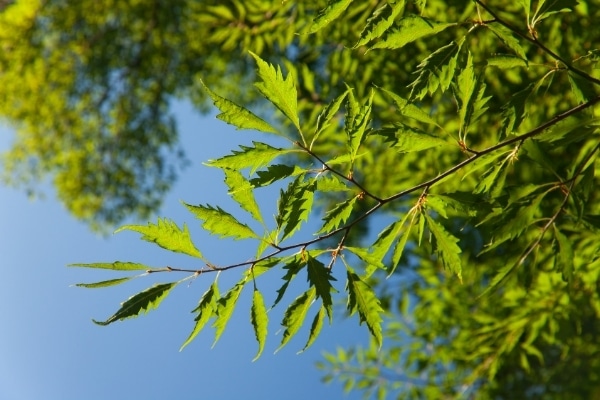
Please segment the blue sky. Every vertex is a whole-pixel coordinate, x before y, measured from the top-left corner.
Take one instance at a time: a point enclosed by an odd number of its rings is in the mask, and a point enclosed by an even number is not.
[[[176,287],[158,309],[144,316],[104,327],[93,325],[91,318],[104,320],[117,310],[120,302],[157,282],[171,282],[181,277],[157,274],[106,289],[87,289],[72,287],[74,283],[104,280],[118,276],[115,272],[68,268],[69,263],[132,261],[158,267],[167,265],[194,268],[197,262],[185,256],[168,252],[140,239],[134,231],[99,237],[71,217],[57,201],[49,187],[45,200],[30,201],[23,192],[0,186],[0,266],[2,273],[0,296],[0,400],[149,399],[312,399],[361,398],[361,392],[343,396],[340,384],[323,385],[320,381],[321,374],[314,365],[324,351],[334,351],[337,346],[368,345],[368,330],[354,318],[347,320],[339,312],[332,326],[326,326],[313,347],[299,355],[295,353],[304,346],[307,332],[303,330],[284,349],[273,355],[282,335],[278,328],[284,308],[306,287],[300,277],[277,309],[271,311],[267,346],[260,360],[252,363],[257,347],[249,320],[251,290],[246,289],[225,332],[215,347],[211,349],[214,330],[206,329],[181,353],[179,348],[193,327],[192,310],[215,276],[204,276]],[[241,242],[222,241],[201,231],[200,222],[185,210],[180,201],[217,205],[234,212],[236,206],[227,195],[220,171],[203,166],[201,162],[227,154],[239,144],[247,144],[261,137],[247,131],[237,131],[212,117],[198,116],[185,104],[178,104],[176,110],[182,143],[191,162],[167,197],[159,215],[189,226],[194,240],[208,258],[222,264],[250,259],[255,249]],[[268,305],[273,299],[284,272],[270,271],[258,280]],[[242,269],[222,273],[219,282],[222,293],[241,277]],[[12,138],[11,131],[0,128],[0,150],[8,149]],[[263,196],[261,202],[267,216],[275,213],[276,199]],[[340,270],[337,288],[343,290],[344,280]]]

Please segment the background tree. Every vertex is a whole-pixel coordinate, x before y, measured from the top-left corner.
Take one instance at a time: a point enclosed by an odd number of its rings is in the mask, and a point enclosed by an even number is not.
[[[596,1],[430,1],[360,2],[180,2],[181,8],[166,6],[164,22],[180,21],[171,36],[162,32],[157,21],[146,34],[182,42],[196,57],[174,51],[162,59],[178,65],[197,65],[173,77],[171,95],[188,95],[200,106],[209,97],[222,112],[220,118],[240,128],[274,133],[288,140],[285,146],[260,142],[208,163],[223,170],[232,197],[246,213],[227,212],[216,206],[185,204],[207,230],[221,237],[257,240],[257,251],[253,259],[228,266],[202,256],[186,230],[163,218],[157,224],[124,226],[163,247],[199,258],[203,267],[192,270],[127,263],[77,264],[84,267],[186,273],[185,280],[239,267],[245,270],[242,280],[221,295],[217,278],[198,303],[196,323],[187,343],[211,320],[220,337],[244,287],[251,281],[254,295],[250,313],[261,353],[269,326],[264,298],[278,305],[295,276],[306,273],[308,289],[288,304],[283,317],[283,346],[295,335],[315,302],[307,347],[317,337],[325,320],[332,321],[336,289],[374,336],[372,349],[340,349],[322,364],[328,380],[339,376],[348,386],[377,392],[379,397],[436,398],[467,396],[475,398],[593,398],[598,395],[598,218],[596,182],[598,92],[596,34],[592,24],[599,17]],[[156,285],[130,298],[105,324],[131,317],[156,306],[180,281]],[[253,193],[273,185],[279,193],[274,223],[262,216],[275,212],[256,203]],[[260,292],[260,273],[282,274],[285,282],[276,294]],[[306,239],[299,228],[305,219],[323,217],[318,235]],[[107,10],[107,21],[131,18],[124,26],[133,27],[140,10],[125,10],[116,17]],[[86,286],[105,286],[125,282],[126,277]],[[158,55],[167,47],[160,39],[153,39]],[[126,36],[121,34],[127,49],[138,49]],[[234,80],[219,79],[226,67]],[[258,91],[250,92],[250,80],[256,80]],[[376,225],[370,224],[373,215],[383,215]]]

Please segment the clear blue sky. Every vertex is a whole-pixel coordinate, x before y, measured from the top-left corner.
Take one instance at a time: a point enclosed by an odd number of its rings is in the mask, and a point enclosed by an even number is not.
[[[114,272],[67,268],[67,264],[81,262],[135,261],[154,266],[195,267],[195,261],[140,240],[137,233],[125,232],[104,238],[93,234],[69,215],[48,189],[45,200],[29,201],[24,193],[0,186],[0,261],[2,288],[0,294],[0,400],[151,399],[359,399],[361,392],[343,396],[340,384],[325,385],[320,382],[321,373],[314,366],[324,351],[334,351],[336,347],[368,343],[368,331],[354,318],[346,321],[339,312],[333,326],[326,326],[317,342],[303,354],[295,355],[307,339],[305,329],[280,352],[273,354],[282,336],[279,325],[284,308],[306,286],[301,276],[277,309],[270,313],[269,337],[265,351],[258,361],[252,362],[257,347],[249,322],[250,290],[246,289],[222,338],[212,350],[213,329],[206,329],[181,353],[178,349],[193,327],[193,308],[214,277],[203,276],[189,284],[178,285],[158,309],[145,316],[104,327],[93,325],[91,318],[103,320],[112,314],[125,299],[157,282],[175,281],[177,277],[158,274],[111,288],[87,289],[72,287],[73,283],[98,281],[116,277]],[[248,260],[254,251],[242,242],[221,241],[202,232],[198,221],[181,206],[180,201],[217,205],[234,212],[237,208],[227,196],[220,171],[203,166],[201,162],[224,155],[241,144],[259,138],[251,132],[237,131],[212,117],[199,116],[183,103],[176,110],[183,144],[192,163],[184,172],[167,198],[159,215],[172,219],[180,225],[187,223],[198,246],[208,258],[223,263]],[[269,305],[284,272],[271,271],[258,281]],[[240,278],[242,271],[234,270],[220,275],[221,292]],[[12,139],[10,131],[0,128],[0,150],[7,149]],[[276,198],[263,201],[267,216],[275,213]],[[338,289],[343,291],[344,277],[339,273]]]

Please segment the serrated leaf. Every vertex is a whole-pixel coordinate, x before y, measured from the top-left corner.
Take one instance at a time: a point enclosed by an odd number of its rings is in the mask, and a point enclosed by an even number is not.
[[[322,263],[309,255],[307,262],[307,279],[316,290],[316,296],[322,299],[323,306],[326,310],[330,321],[332,320],[332,309],[333,305],[331,293],[336,291],[330,282],[336,280],[332,275],[330,270]]]
[[[493,188],[497,192],[502,188],[504,183],[504,179],[506,175],[507,169],[506,165],[510,159],[510,155],[504,158],[501,162],[493,165],[482,175],[477,186],[474,191],[475,194],[484,194],[490,192]]]
[[[229,124],[234,126],[238,129],[247,129],[260,131],[268,133],[280,134],[277,130],[265,121],[248,110],[227,99],[220,96],[213,92],[201,81],[201,84],[213,101],[213,104],[222,112],[216,116],[217,118]]]
[[[435,147],[446,145],[449,145],[445,140],[428,134],[416,128],[400,124],[398,124],[392,128],[382,128],[375,131],[372,133],[386,137],[386,142],[391,142],[391,144],[396,151],[400,153],[405,153],[426,150]]]
[[[390,97],[391,97],[394,102],[398,108],[401,115],[415,120],[421,122],[439,127],[436,121],[420,108],[414,104],[407,102],[409,101],[396,94],[383,88],[378,88],[382,91]]]
[[[491,281],[489,285],[485,289],[477,298],[477,299],[481,298],[487,294],[490,293],[498,287],[504,280],[508,278],[515,269],[520,265],[518,261],[512,260],[505,264],[505,266],[501,268]]]
[[[407,44],[428,36],[436,34],[452,26],[456,26],[456,23],[437,22],[414,14],[403,18],[397,23],[393,29],[389,30],[382,40],[374,44],[370,49],[398,49],[403,47]]]
[[[215,329],[215,338],[212,346],[215,346],[227,325],[229,320],[232,315],[242,290],[246,282],[247,278],[244,278],[235,285],[222,297],[217,302],[216,319],[212,325]]]
[[[322,192],[346,192],[350,190],[345,182],[341,181],[338,177],[333,175],[325,176],[321,175],[316,181],[316,190]]]
[[[203,295],[197,307],[191,312],[195,312],[198,314],[194,320],[196,322],[192,331],[180,348],[180,352],[190,343],[193,341],[198,334],[204,327],[211,317],[216,316],[217,306],[217,300],[219,297],[219,290],[216,281],[215,281]]]
[[[347,265],[347,283],[348,299],[347,308],[351,316],[358,311],[359,317],[359,324],[365,322],[368,328],[380,348],[383,340],[381,324],[383,320],[382,315],[384,312],[378,298],[371,287],[366,283]]]
[[[291,338],[295,335],[303,324],[310,305],[314,302],[316,289],[313,285],[309,289],[295,299],[286,310],[281,324],[286,328],[283,335],[281,343],[277,351],[287,344]]]
[[[148,226],[140,225],[125,225],[116,230],[115,234],[124,230],[131,230],[142,234],[142,239],[154,243],[163,248],[171,251],[186,254],[194,257],[203,258],[200,252],[194,245],[191,239],[189,231],[186,224],[183,225],[183,230],[180,230],[178,226],[172,221],[165,218],[163,219],[159,218],[157,224],[148,223]]]
[[[316,234],[326,233],[336,229],[347,221],[351,214],[353,208],[359,196],[355,196],[341,203],[337,204],[330,210],[326,214],[323,218],[324,223],[321,229]]]
[[[253,193],[254,187],[238,170],[224,169],[225,177],[225,182],[229,189],[228,194],[239,204],[241,208],[248,212],[255,220],[264,224],[261,213]]]
[[[241,170],[250,167],[250,174],[252,174],[258,169],[267,165],[276,158],[290,153],[294,151],[293,149],[286,149],[276,148],[264,143],[258,142],[253,142],[254,147],[240,146],[241,151],[233,151],[233,154],[214,160],[209,160],[207,165],[220,168],[227,168],[235,170]]]
[[[311,210],[314,197],[315,184],[314,180],[305,182],[303,176],[300,176],[291,183],[285,191],[281,191],[278,203],[278,214],[276,217],[277,229],[283,232],[281,239],[282,242],[300,228],[301,223],[307,220]]]
[[[157,284],[131,297],[121,304],[121,308],[114,314],[105,321],[99,321],[93,320],[94,323],[104,326],[108,325],[118,320],[122,320],[135,317],[142,313],[146,313],[154,309],[156,309],[169,293],[179,282],[171,282],[173,283]]]
[[[295,84],[290,73],[284,80],[280,66],[275,67],[261,59],[257,54],[250,52],[257,64],[258,70],[258,76],[263,80],[254,84],[264,97],[272,103],[293,123],[296,128],[300,131],[299,119],[297,112],[297,93]]]
[[[92,283],[80,283],[74,285],[78,287],[91,288],[100,288],[114,286],[125,282],[135,277],[126,277],[124,278],[120,278],[108,280]]]
[[[404,225],[404,221],[410,216],[411,218],[408,226],[402,232],[399,239],[394,248],[392,255],[391,263],[391,267],[387,277],[390,277],[395,271],[400,262],[403,252],[404,248],[405,248],[413,226],[415,225],[415,220],[418,213],[417,209],[413,209],[402,221],[402,226]]]
[[[385,266],[382,261],[383,257],[379,257],[378,253],[369,252],[367,249],[349,246],[344,246],[343,249],[349,251],[354,254],[360,259],[368,265],[380,269],[385,269]]]
[[[79,267],[90,268],[105,269],[125,271],[142,270],[156,270],[159,268],[154,268],[140,263],[124,262],[117,261],[112,263],[83,263],[69,264],[68,267]]]
[[[280,164],[276,164],[272,165],[269,165],[266,170],[256,171],[257,177],[249,180],[250,184],[254,187],[262,187],[267,186],[279,180],[294,176],[297,176],[307,172],[306,170],[296,165],[292,166]]]
[[[283,269],[287,270],[286,274],[282,278],[285,282],[277,291],[278,294],[271,308],[275,307],[280,301],[283,297],[290,283],[302,268],[306,267],[306,261],[299,255],[295,255],[288,261],[284,261],[285,263]]]
[[[317,118],[317,123],[314,136],[311,141],[311,148],[317,139],[330,125],[331,121],[335,116],[337,114],[342,103],[346,98],[350,90],[351,89],[347,89],[347,90],[330,102],[322,111]]]
[[[314,342],[320,333],[322,329],[324,320],[326,313],[325,308],[321,307],[318,312],[315,316],[311,325],[309,336],[307,342],[304,347],[299,353],[303,352],[311,346]]]
[[[443,226],[441,225],[428,215],[425,213],[424,215],[426,219],[428,227],[434,238],[433,247],[444,267],[454,273],[462,283],[462,264],[460,256],[461,250],[457,243],[460,241],[454,236],[445,230]]]
[[[217,235],[221,238],[230,237],[234,238],[236,240],[253,238],[251,239],[258,239],[259,237],[254,231],[245,224],[243,224],[230,214],[218,207],[215,208],[209,205],[205,206],[200,205],[196,206],[184,203],[187,209],[197,218],[203,221],[202,227],[212,234]]]
[[[506,69],[528,67],[527,61],[517,56],[505,54],[500,55],[495,55],[487,59],[487,65],[495,67],[502,69]]]
[[[365,27],[361,33],[359,41],[354,45],[354,49],[365,45],[372,40],[380,37],[391,27],[394,22],[395,18],[403,12],[405,5],[405,0],[399,0],[390,4],[386,4],[374,12],[372,16],[368,19]]]
[[[370,117],[374,92],[371,91],[370,96],[365,105],[361,106],[355,99],[351,91],[347,96],[345,122],[345,129],[348,139],[347,143],[352,164],[356,158],[359,149],[366,138],[367,134],[367,127],[370,121]]]
[[[254,288],[251,312],[251,321],[259,347],[258,351],[253,361],[257,360],[262,353],[266,340],[268,324],[268,317],[267,312],[261,292]]]
[[[491,23],[484,26],[494,33],[503,43],[506,47],[515,52],[518,57],[524,60],[528,60],[526,54],[518,39],[515,38],[512,31],[502,25]]]
[[[340,17],[342,14],[352,2],[354,0],[329,0],[327,5],[324,9],[320,10],[316,17],[313,21],[309,29],[310,34],[314,33],[322,29],[329,24],[334,20]]]
[[[528,114],[526,110],[527,101],[529,97],[535,90],[535,84],[530,84],[527,88],[512,95],[512,96],[508,103],[502,107],[502,114],[501,137],[504,137],[516,131],[522,122],[527,116]]]
[[[421,100],[428,92],[432,94],[439,88],[443,92],[447,90],[455,73],[457,60],[464,39],[457,42],[454,41],[447,45],[440,48],[423,60],[418,66],[416,72],[420,75],[408,86],[411,87],[410,99],[417,99]]]

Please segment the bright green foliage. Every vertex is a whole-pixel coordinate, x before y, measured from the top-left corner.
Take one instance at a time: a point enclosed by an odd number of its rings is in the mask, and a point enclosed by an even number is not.
[[[338,350],[323,361],[325,380],[340,379],[347,390],[364,390],[366,395],[379,398],[586,399],[599,397],[600,343],[600,225],[599,154],[600,52],[594,27],[600,17],[599,1],[425,1],[220,2],[202,9],[198,20],[212,27],[206,38],[243,78],[244,96],[206,71],[199,71],[203,82],[189,87],[210,98],[221,111],[220,118],[236,127],[272,133],[288,140],[268,136],[207,164],[224,171],[226,189],[244,212],[235,217],[216,205],[186,206],[208,232],[225,239],[248,239],[256,244],[256,252],[231,265],[208,259],[197,269],[165,267],[150,272],[170,271],[204,280],[240,267],[244,278],[220,295],[214,282],[195,309],[196,324],[185,346],[212,320],[216,341],[221,337],[247,283],[253,282],[252,304],[247,305],[260,356],[269,337],[268,324],[274,308],[281,307],[283,332],[280,347],[288,344],[304,326],[309,331],[304,350],[316,341],[326,320],[337,322],[336,302],[345,303],[349,314],[365,325],[373,339],[370,346]],[[199,256],[188,234],[166,219],[155,225],[126,227],[170,250]],[[147,290],[106,322],[129,317],[153,308],[167,291],[165,286]],[[259,275],[282,276],[281,286],[273,294],[263,290]],[[255,192],[269,186],[275,199],[269,204],[257,204]],[[77,266],[126,270],[128,264],[96,263]],[[334,280],[345,274],[346,286]],[[253,72],[240,67],[250,62]]]
[[[203,256],[194,245],[189,234],[189,230],[185,224],[182,231],[173,221],[159,218],[158,223],[154,224],[150,223],[146,226],[140,225],[126,225],[120,228],[116,232],[131,230],[142,234],[142,239],[147,241],[156,243],[159,246],[170,251],[177,252],[200,258]]]
[[[173,283],[157,284],[131,297],[121,304],[121,308],[114,314],[105,321],[95,321],[93,322],[99,325],[107,325],[118,320],[123,320],[129,318],[136,317],[141,313],[147,312],[158,307],[160,304],[178,282],[171,282]]]

